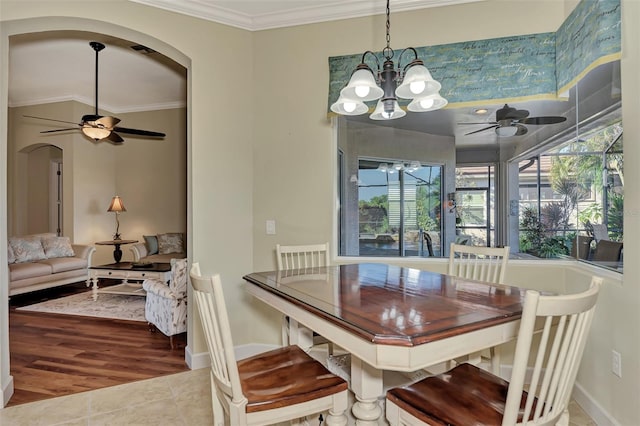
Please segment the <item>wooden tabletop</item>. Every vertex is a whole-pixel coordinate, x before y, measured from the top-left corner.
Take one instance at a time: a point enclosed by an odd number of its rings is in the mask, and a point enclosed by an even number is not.
[[[120,262],[108,264],[91,266],[90,269],[111,270],[133,270],[138,271],[161,272],[167,272],[171,270],[171,264],[159,262],[153,263]]]
[[[525,290],[515,287],[491,284],[459,278],[432,272],[383,264],[370,264],[364,263],[303,270],[258,272],[246,275],[245,280],[279,296],[300,307],[333,323],[370,342],[383,345],[414,346],[519,319],[521,314]]]
[[[109,240],[96,242],[95,244],[100,245],[120,245],[137,243],[139,241],[137,240],[125,240],[122,239],[118,240]]]

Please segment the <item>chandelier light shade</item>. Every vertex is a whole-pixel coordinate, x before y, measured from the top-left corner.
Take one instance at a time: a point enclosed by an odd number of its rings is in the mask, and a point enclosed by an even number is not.
[[[405,111],[401,109],[396,99],[392,100],[379,100],[377,104],[376,108],[372,114],[370,115],[370,119],[375,120],[384,120],[400,118],[406,115]]]
[[[116,231],[114,235],[114,240],[120,240],[121,238],[119,231],[119,213],[127,211],[123,203],[123,202],[119,196],[114,196],[112,199],[107,211],[115,213],[116,221]]]
[[[412,112],[425,112],[437,110],[442,108],[448,104],[447,100],[441,97],[439,93],[419,98],[416,98],[408,104],[407,109]]]
[[[438,93],[442,85],[433,78],[413,47],[405,48],[399,55],[397,69],[393,61],[394,52],[390,46],[390,15],[389,0],[387,0],[386,13],[386,37],[387,45],[382,51],[384,58],[382,70],[377,56],[371,51],[364,52],[361,62],[353,72],[347,85],[341,90],[339,98],[330,108],[333,112],[343,115],[361,115],[369,110],[365,102],[378,100],[375,110],[369,117],[373,120],[385,120],[402,118],[407,113],[399,107],[398,98],[408,99],[412,100],[407,108],[411,112],[423,112],[437,110],[447,105],[447,101]],[[413,53],[413,58],[406,66],[402,67],[402,59],[406,52]],[[371,56],[375,62],[376,68],[375,74],[365,60]]]
[[[367,106],[364,102],[357,100],[353,100],[345,98],[341,95],[337,102],[331,106],[331,110],[336,113],[342,115],[360,115],[365,113],[369,110]]]

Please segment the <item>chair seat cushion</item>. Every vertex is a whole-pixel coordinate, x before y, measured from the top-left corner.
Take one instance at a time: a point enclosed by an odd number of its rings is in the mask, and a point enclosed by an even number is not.
[[[243,392],[248,401],[246,409],[247,413],[267,410],[304,402],[343,391],[347,389],[347,383],[341,378],[328,371],[322,364],[311,357],[297,346],[293,345],[262,353],[237,362]]]
[[[503,417],[509,383],[494,375],[473,365],[464,363],[445,373],[427,378],[408,386],[391,389],[387,393],[387,398],[396,405],[424,422],[435,425],[500,425]],[[527,393],[523,393],[521,408],[523,409]],[[518,416],[521,422],[522,412]]]

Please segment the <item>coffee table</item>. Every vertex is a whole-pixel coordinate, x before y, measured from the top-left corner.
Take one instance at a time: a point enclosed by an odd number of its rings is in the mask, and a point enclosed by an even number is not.
[[[89,279],[86,286],[92,285],[93,295],[93,299],[96,301],[99,293],[133,295],[145,296],[146,292],[142,288],[142,281],[148,278],[153,278],[165,282],[170,281],[171,271],[171,263],[155,263],[147,264],[143,267],[138,266],[133,262],[119,262],[103,265],[93,266],[89,268]],[[100,278],[105,279],[121,279],[123,283],[99,289],[98,282]],[[136,281],[134,284],[128,281]]]

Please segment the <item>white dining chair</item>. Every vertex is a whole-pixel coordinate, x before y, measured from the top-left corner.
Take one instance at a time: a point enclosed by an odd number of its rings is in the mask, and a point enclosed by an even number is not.
[[[509,254],[509,245],[501,248],[493,247],[464,245],[452,243],[450,246],[448,269],[448,275],[487,282],[494,283],[503,283]]]
[[[508,382],[493,374],[467,363],[461,364],[442,374],[424,379],[408,386],[393,388],[386,393],[386,417],[391,425],[469,425],[473,424],[513,426],[518,425],[540,426],[545,425],[569,425],[568,406],[586,343],[602,279],[594,277],[588,290],[578,294],[560,295],[543,295],[530,289],[526,292],[520,326],[518,334],[511,377]],[[538,346],[533,344],[537,323],[542,329]]]
[[[278,270],[287,270],[311,268],[317,267],[328,266],[330,262],[329,247],[328,243],[321,244],[299,245],[276,245],[277,263]]]
[[[448,268],[448,275],[464,278],[499,284],[503,284],[509,253],[509,245],[501,248],[481,246],[472,246],[464,244],[458,244],[452,243],[450,246]],[[465,360],[478,364],[484,360],[490,362],[493,374],[499,374],[501,360],[499,347],[493,347],[488,350],[488,354],[483,357],[481,352],[469,355]],[[450,362],[449,367],[454,366]],[[458,358],[457,362],[462,361]]]
[[[348,386],[344,380],[330,372],[319,362],[294,345],[271,350],[236,362],[227,311],[219,275],[202,277],[198,263],[193,263],[190,276],[196,307],[200,317],[211,361],[212,406],[215,425],[221,426],[227,424],[235,426],[274,424],[289,421],[293,424],[301,424],[301,418],[328,411],[325,421],[328,426],[344,426],[348,422],[345,413],[348,406]]]
[[[278,271],[307,270],[330,265],[329,243],[322,243],[320,244],[298,245],[276,245],[276,251]],[[289,344],[292,324],[290,317],[284,316],[282,326],[282,341],[283,345]],[[313,346],[327,344],[328,355],[333,355],[333,344],[323,337],[314,332],[313,335]]]

